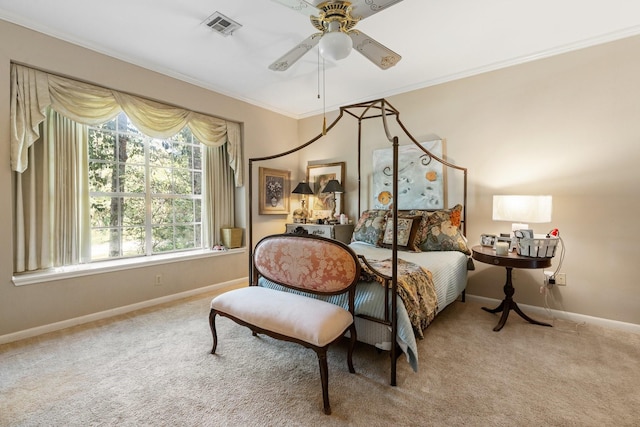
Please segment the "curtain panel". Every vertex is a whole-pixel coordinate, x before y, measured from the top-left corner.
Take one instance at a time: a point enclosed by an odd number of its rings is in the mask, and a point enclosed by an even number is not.
[[[12,170],[22,173],[28,168],[28,150],[39,137],[39,124],[45,120],[45,109],[49,106],[62,115],[79,123],[90,125],[96,125],[114,118],[120,111],[124,111],[137,128],[147,135],[158,138],[168,138],[179,132],[183,127],[188,126],[201,143],[209,147],[217,147],[225,144],[229,163],[234,172],[235,184],[238,188],[243,185],[243,166],[240,125],[236,123],[112,90],[65,78],[16,64],[11,64],[11,162]]]
[[[14,262],[14,272],[30,271],[91,262],[91,252],[88,172],[87,135],[87,127],[63,116],[52,109],[47,107],[41,140],[28,149],[30,166],[24,173],[16,173],[15,202],[15,218],[16,224]]]
[[[204,177],[203,182],[203,204],[205,208],[205,217],[209,220],[203,221],[204,233],[203,231],[205,245],[209,247],[213,245],[222,243],[221,235],[220,231],[222,227],[232,227],[234,223],[235,210],[228,208],[235,205],[235,194],[233,190],[233,176],[229,167],[229,157],[224,155],[223,147],[206,147],[203,151],[203,173]],[[214,170],[223,171],[227,171],[227,173],[213,173]]]

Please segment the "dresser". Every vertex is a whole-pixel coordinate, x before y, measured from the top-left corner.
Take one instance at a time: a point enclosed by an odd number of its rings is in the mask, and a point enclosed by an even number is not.
[[[294,223],[292,224],[286,224],[286,233],[292,233],[299,227],[305,230],[310,234],[320,236],[337,240],[346,244],[350,243],[354,228],[354,224],[336,224],[332,225],[326,224],[310,224]]]

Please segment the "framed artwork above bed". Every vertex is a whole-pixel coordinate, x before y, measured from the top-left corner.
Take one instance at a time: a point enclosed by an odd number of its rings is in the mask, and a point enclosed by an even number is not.
[[[399,210],[422,209],[444,209],[446,205],[446,177],[443,165],[422,151],[412,143],[398,147],[398,194],[397,201]],[[391,148],[377,150],[373,151],[373,164],[372,201],[371,206],[375,209],[389,209],[394,201],[392,193],[393,161],[393,153]],[[437,157],[444,158],[444,140],[433,140],[421,143],[424,148]]]

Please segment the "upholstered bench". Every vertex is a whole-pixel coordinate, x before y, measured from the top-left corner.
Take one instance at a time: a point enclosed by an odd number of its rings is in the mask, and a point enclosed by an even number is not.
[[[223,293],[212,300],[209,319],[213,338],[212,355],[216,352],[218,342],[215,321],[217,315],[228,317],[237,323],[251,329],[254,335],[260,333],[282,340],[291,341],[312,349],[317,353],[319,363],[325,414],[331,414],[328,392],[328,370],[326,353],[329,346],[340,339],[348,329],[350,337],[347,359],[349,371],[355,373],[352,358],[356,337],[354,318],[355,286],[360,275],[360,265],[354,252],[347,246],[340,242],[313,235],[301,235],[284,234],[269,236],[261,240],[254,249],[252,259],[253,270],[251,286]],[[316,298],[257,286],[260,276],[288,288],[318,295],[333,295],[348,292],[349,310]]]

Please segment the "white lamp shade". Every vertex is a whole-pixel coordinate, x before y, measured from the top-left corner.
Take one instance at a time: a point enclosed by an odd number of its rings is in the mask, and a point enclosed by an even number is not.
[[[322,56],[326,59],[337,61],[346,58],[350,53],[353,46],[353,42],[350,36],[340,31],[333,31],[324,34],[320,40],[319,45],[319,49]]]
[[[521,195],[493,195],[493,213],[492,218],[496,221],[504,221],[530,223],[546,223],[551,222],[552,204],[552,196],[548,195],[541,196]]]

